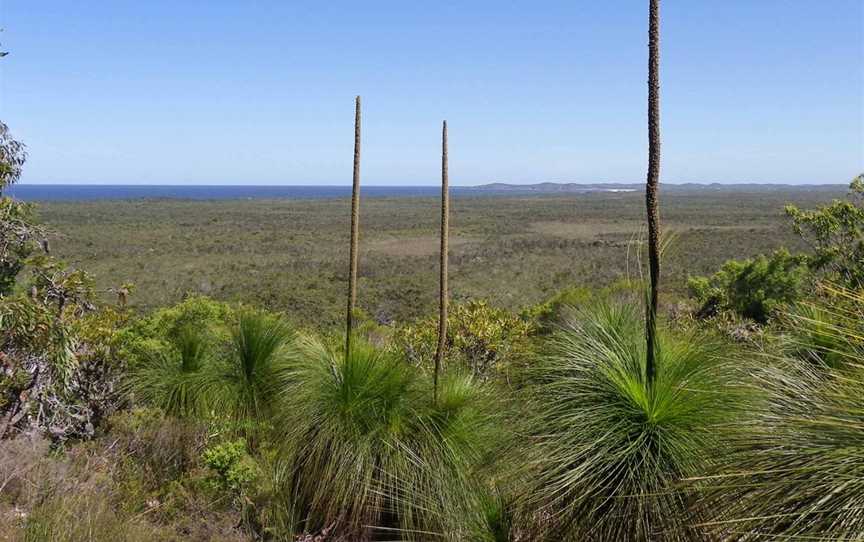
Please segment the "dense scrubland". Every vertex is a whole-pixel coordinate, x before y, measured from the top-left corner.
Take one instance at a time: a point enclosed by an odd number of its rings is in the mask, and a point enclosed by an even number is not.
[[[43,221],[55,232],[54,253],[91,272],[104,301],[114,301],[108,288],[127,282],[136,284],[129,306],[145,311],[178,302],[188,295],[205,295],[224,301],[242,301],[284,312],[299,323],[323,329],[341,325],[347,279],[349,200],[144,201],[105,201],[46,203],[38,208]],[[579,195],[476,197],[453,198],[451,205],[450,272],[452,297],[457,300],[486,299],[493,305],[517,312],[547,299],[560,290],[574,286],[601,287],[626,278],[638,278],[639,253],[644,260],[643,194],[637,193],[600,193]],[[844,195],[847,188],[840,186],[767,190],[747,187],[664,193],[663,224],[673,237],[664,259],[665,298],[669,303],[686,294],[687,277],[715,271],[726,259],[739,259],[785,247],[797,252],[806,246],[794,232],[782,209],[789,202],[808,209]],[[404,323],[434,313],[437,299],[438,201],[432,198],[362,198],[362,217],[359,306],[378,321]]]

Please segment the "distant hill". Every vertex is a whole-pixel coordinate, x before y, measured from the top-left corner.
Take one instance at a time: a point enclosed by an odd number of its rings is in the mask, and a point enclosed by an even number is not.
[[[543,182],[531,184],[516,184],[497,182],[472,187],[477,190],[493,192],[525,192],[548,193],[581,193],[604,192],[631,192],[644,190],[644,183],[584,183],[568,182],[564,183],[548,182]],[[661,183],[662,189],[676,192],[729,191],[766,192],[789,191],[830,191],[845,190],[847,185],[838,184],[818,185],[813,184],[803,185],[763,183],[718,183],[683,183],[679,184]]]

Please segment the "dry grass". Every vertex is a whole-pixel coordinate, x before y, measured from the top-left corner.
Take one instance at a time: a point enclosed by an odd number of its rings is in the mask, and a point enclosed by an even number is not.
[[[194,489],[194,484],[183,483],[195,473],[194,466],[202,436],[198,428],[165,420],[133,420],[134,414],[124,414],[107,438],[74,446],[66,451],[51,450],[47,441],[38,437],[19,436],[15,439],[0,441],[0,541],[117,542],[203,540],[246,541],[252,539],[236,526],[240,524],[240,515]]]

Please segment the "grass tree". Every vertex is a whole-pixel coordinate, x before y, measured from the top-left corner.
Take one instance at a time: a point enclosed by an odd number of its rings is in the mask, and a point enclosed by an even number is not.
[[[683,479],[703,473],[715,456],[723,454],[730,424],[750,408],[745,358],[734,346],[702,334],[678,336],[661,329],[658,334],[657,369],[653,385],[647,385],[644,322],[635,304],[609,304],[574,312],[549,341],[543,354],[528,371],[525,392],[529,409],[526,415],[528,451],[517,470],[516,487],[529,523],[535,523],[537,531],[532,540],[581,540],[685,541],[701,539],[702,533],[694,524],[705,517],[692,493],[682,490]]]
[[[448,375],[441,380],[437,403],[432,401],[428,379],[393,351],[377,348],[357,338],[347,358],[321,345],[310,350],[309,362],[300,365],[284,413],[285,441],[290,449],[292,482],[296,505],[305,512],[307,532],[314,532],[330,525],[342,537],[364,539],[374,533],[387,539],[412,540],[477,540],[484,524],[481,496],[484,490],[477,475],[502,435],[496,398],[468,376]]]
[[[171,347],[142,351],[138,362],[131,372],[129,383],[130,389],[138,399],[161,408],[171,415],[187,417],[195,416],[227,422],[231,427],[250,432],[263,424],[267,424],[278,411],[286,391],[290,386],[294,367],[302,358],[302,346],[298,337],[282,319],[274,315],[255,311],[244,311],[232,329],[229,345],[213,344],[203,331],[184,326],[176,336]]]
[[[172,337],[171,344],[166,348],[141,348],[138,353],[140,359],[130,371],[128,382],[129,389],[137,399],[163,409],[167,414],[177,417],[192,417],[200,415],[206,411],[205,402],[203,371],[213,361],[213,351],[203,332],[185,325]]]
[[[648,120],[649,136],[649,158],[646,189],[646,200],[648,231],[648,246],[650,285],[646,315],[646,334],[647,352],[646,375],[648,386],[653,382],[656,372],[656,344],[659,283],[660,277],[660,233],[658,191],[659,185],[661,152],[660,129],[660,83],[659,79],[660,59],[660,25],[659,0],[649,0]]]
[[[269,423],[282,406],[284,396],[292,383],[294,369],[303,356],[300,340],[291,328],[278,316],[258,311],[246,311],[241,314],[233,331],[228,353],[214,364],[205,374],[205,392],[213,414],[245,427],[253,428]]]
[[[659,0],[649,0],[649,167],[646,194],[649,231],[649,261],[651,280],[645,319],[631,304],[602,304],[571,313],[562,328],[553,334],[535,364],[527,369],[524,391],[529,408],[526,435],[531,445],[516,472],[522,509],[537,529],[533,539],[566,540],[688,541],[702,539],[704,532],[697,524],[706,515],[692,491],[684,487],[683,480],[706,470],[715,456],[724,453],[730,424],[750,408],[747,359],[735,346],[703,334],[679,335],[657,327],[657,293],[661,250],[657,201],[660,151],[659,130]]]
[[[352,340],[354,311],[356,303],[357,281],[359,229],[360,168],[361,146],[361,97],[356,95],[355,104],[354,145],[352,195],[351,206],[351,221],[349,267],[349,287],[346,318],[346,326],[345,353],[346,359],[350,354]]]
[[[449,231],[449,187],[448,164],[448,144],[447,123],[445,119],[442,128],[442,166],[441,173],[442,179],[440,249],[439,313],[438,341],[435,356],[434,381],[434,399],[437,403],[439,377],[443,358],[446,351],[448,307],[448,253]]]

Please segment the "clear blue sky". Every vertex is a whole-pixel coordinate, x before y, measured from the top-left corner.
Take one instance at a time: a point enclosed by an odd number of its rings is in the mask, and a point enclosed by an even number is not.
[[[23,182],[193,184],[350,184],[354,96],[361,93],[365,104],[363,182],[370,184],[434,184],[438,180],[440,120],[449,120],[452,183],[563,181],[642,181],[645,173],[646,0],[489,1],[393,2],[189,0],[0,0],[0,41],[11,54],[0,62],[0,116],[31,149]],[[663,181],[846,182],[864,168],[864,0],[663,0]]]

